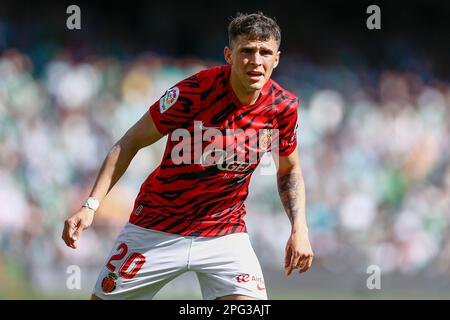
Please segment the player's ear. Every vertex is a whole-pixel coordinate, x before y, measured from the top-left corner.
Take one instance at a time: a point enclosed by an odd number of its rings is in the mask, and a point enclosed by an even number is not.
[[[224,55],[225,59],[228,64],[231,64],[231,50],[227,45],[224,49]]]
[[[274,69],[278,66],[280,58],[280,53],[282,52],[278,51],[276,54],[275,62],[274,63],[274,67],[273,67]]]

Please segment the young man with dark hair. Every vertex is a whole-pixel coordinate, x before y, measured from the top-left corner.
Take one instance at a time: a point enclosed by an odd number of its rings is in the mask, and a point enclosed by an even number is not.
[[[215,67],[200,72],[180,82],[168,90],[112,148],[103,163],[89,197],[81,209],[66,221],[62,237],[67,245],[74,249],[82,231],[91,225],[95,211],[102,200],[123,174],[138,151],[168,134],[167,144],[161,164],[143,183],[128,222],[119,235],[94,288],[93,299],[150,299],[167,283],[186,271],[196,271],[204,299],[267,299],[263,275],[257,258],[250,243],[243,218],[246,213],[244,203],[247,196],[250,179],[265,152],[271,151],[277,166],[277,179],[279,195],[293,227],[285,249],[285,269],[287,276],[295,269],[304,272],[310,268],[313,258],[305,215],[305,192],[297,146],[297,120],[298,98],[270,79],[273,69],[279,64],[281,32],[274,20],[260,13],[252,14],[239,14],[229,25],[229,46],[223,51],[228,65]]]

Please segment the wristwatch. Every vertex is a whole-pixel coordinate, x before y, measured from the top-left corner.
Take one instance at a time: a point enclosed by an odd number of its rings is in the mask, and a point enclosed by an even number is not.
[[[82,207],[86,207],[94,211],[95,213],[99,206],[99,202],[96,198],[92,197],[88,197],[85,202],[82,206]]]

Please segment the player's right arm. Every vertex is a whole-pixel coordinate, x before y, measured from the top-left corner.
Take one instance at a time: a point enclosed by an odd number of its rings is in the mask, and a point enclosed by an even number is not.
[[[132,160],[139,150],[154,143],[163,136],[157,128],[149,112],[146,112],[125,134],[112,148],[104,160],[90,194],[90,197],[96,198],[100,203],[120,178],[127,169]],[[86,207],[82,207],[73,215],[65,221],[62,237],[67,246],[76,249],[77,245],[76,243],[80,236],[83,230],[87,229],[92,223],[94,216],[94,211]]]

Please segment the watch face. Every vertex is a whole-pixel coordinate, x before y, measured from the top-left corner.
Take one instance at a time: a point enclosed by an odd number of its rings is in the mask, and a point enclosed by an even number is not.
[[[87,202],[88,207],[94,210],[98,209],[99,203],[96,199],[90,198],[89,199],[88,197]]]

